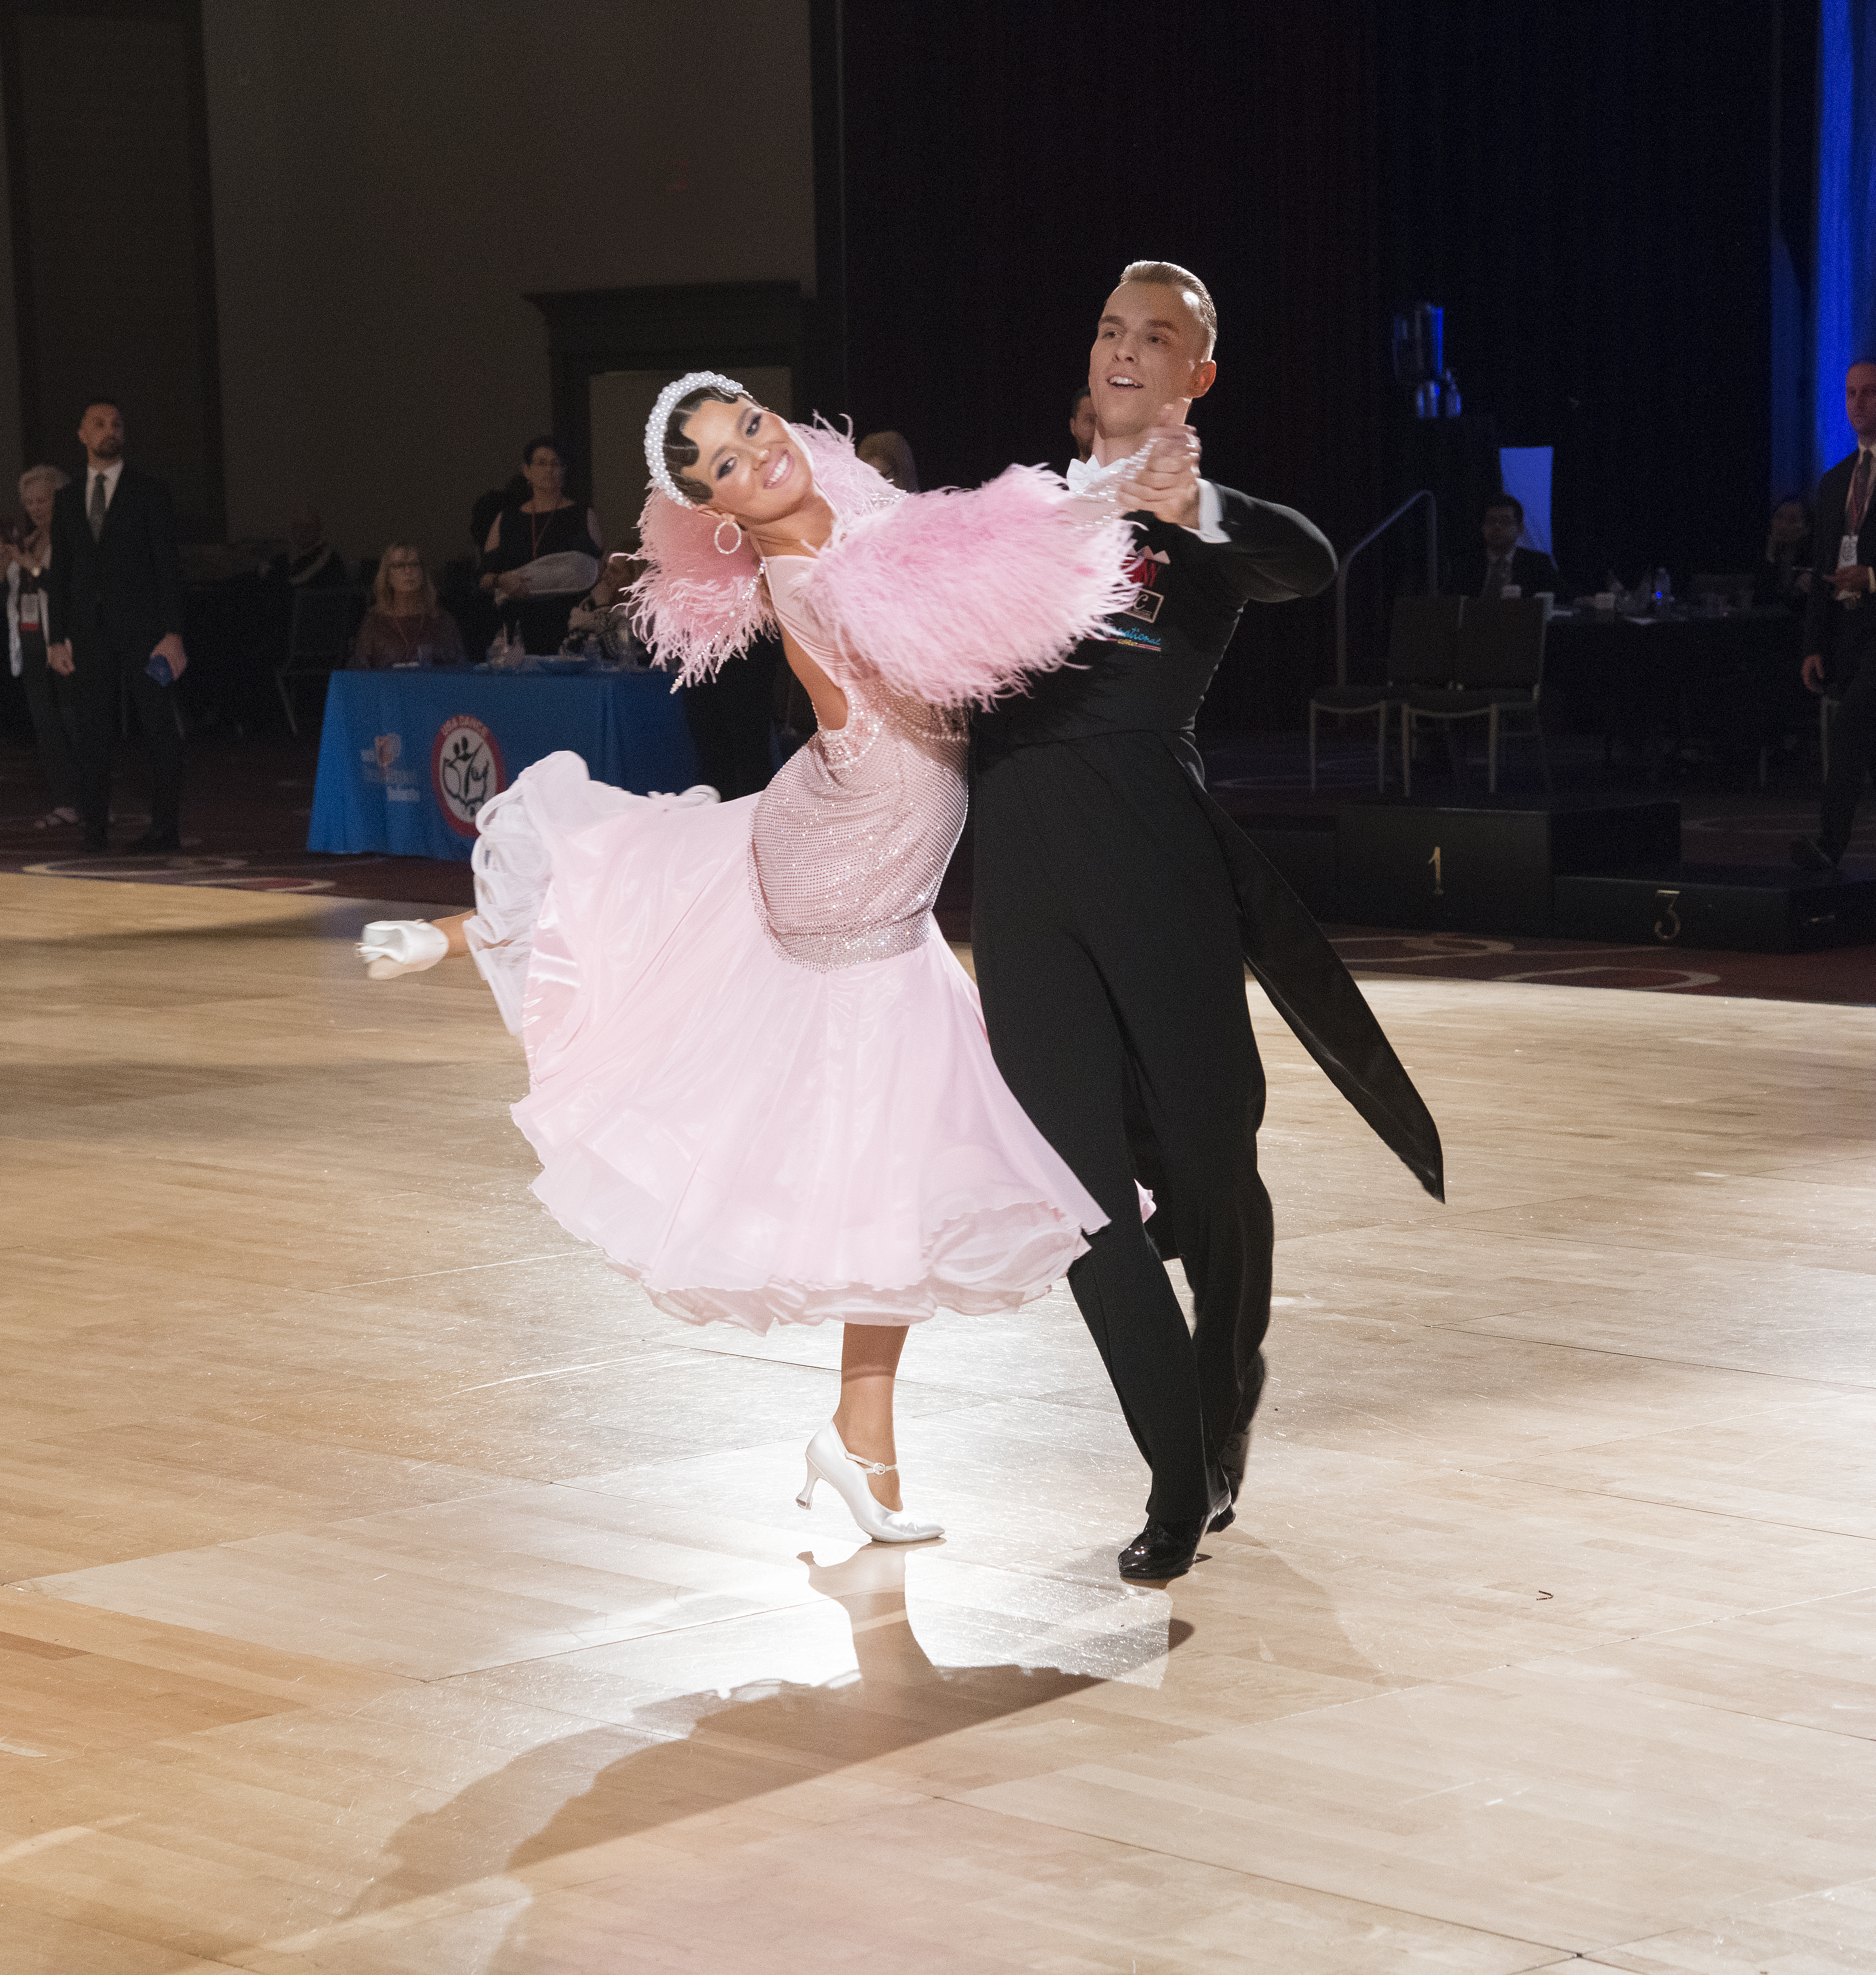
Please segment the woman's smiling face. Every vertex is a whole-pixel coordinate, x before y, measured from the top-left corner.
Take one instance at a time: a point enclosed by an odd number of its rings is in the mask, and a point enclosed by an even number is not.
[[[687,416],[684,435],[698,449],[698,458],[682,475],[709,489],[709,510],[756,527],[784,520],[813,498],[816,488],[808,457],[786,421],[745,396],[733,405],[707,399]]]

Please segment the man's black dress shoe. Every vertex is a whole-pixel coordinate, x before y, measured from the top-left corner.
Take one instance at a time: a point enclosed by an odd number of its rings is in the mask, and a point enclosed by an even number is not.
[[[1136,1581],[1161,1581],[1181,1576],[1190,1569],[1210,1518],[1164,1523],[1150,1517],[1142,1530],[1118,1556],[1119,1572],[1122,1579]]]
[[[1793,840],[1789,848],[1790,861],[1800,869],[1819,873],[1835,872],[1838,868],[1838,859],[1830,854],[1817,840],[1801,836]]]
[[[179,832],[151,829],[129,846],[132,854],[164,854],[179,852],[182,846]]]
[[[1229,1494],[1223,1507],[1215,1507],[1207,1527],[1214,1534],[1230,1526],[1235,1518],[1234,1504],[1241,1489],[1247,1464],[1250,1434],[1249,1425],[1234,1434],[1221,1450],[1217,1464],[1218,1474]]]
[[[81,849],[84,854],[101,854],[108,853],[110,847],[107,834],[87,832],[83,839]]]

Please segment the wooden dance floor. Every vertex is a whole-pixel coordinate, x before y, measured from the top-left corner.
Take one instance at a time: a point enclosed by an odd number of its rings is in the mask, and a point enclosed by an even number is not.
[[[761,1339],[669,1322],[543,1217],[527,1191],[532,1157],[504,1115],[524,1076],[483,987],[465,967],[374,987],[349,947],[368,907],[235,892],[5,876],[4,1572],[0,1599],[0,1960],[8,1975],[613,1975],[621,1970],[1185,1975],[1611,1969],[1647,1975],[1822,1975],[1876,1962],[1876,1010],[1476,981],[1381,979],[1369,990],[1444,1130],[1453,1202],[1428,1203],[1253,996],[1273,1089],[1265,1143],[1280,1234],[1272,1382],[1238,1523],[1166,1590],[1122,1586],[1112,1559],[1138,1525],[1144,1474],[1066,1295],[1003,1321],[939,1318],[910,1341],[902,1394],[908,1499],[950,1525],[945,1542],[909,1552],[863,1548],[826,1490],[799,1511],[801,1446],[834,1401],[834,1332]]]

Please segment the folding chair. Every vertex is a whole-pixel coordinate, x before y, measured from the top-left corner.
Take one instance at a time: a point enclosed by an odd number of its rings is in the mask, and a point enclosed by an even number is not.
[[[1448,725],[1477,718],[1487,722],[1488,791],[1495,794],[1500,739],[1535,738],[1546,794],[1551,792],[1551,780],[1541,726],[1539,706],[1546,619],[1543,603],[1534,599],[1469,600],[1460,624],[1452,682],[1445,689],[1411,691],[1402,702],[1401,742],[1404,792],[1411,796],[1412,745],[1418,723],[1425,720]]]
[[[1310,698],[1309,712],[1309,745],[1311,790],[1317,787],[1317,721],[1319,711],[1334,715],[1339,727],[1347,718],[1377,714],[1377,789],[1385,793],[1386,734],[1389,712],[1414,686],[1444,685],[1454,677],[1456,646],[1465,600],[1460,597],[1414,596],[1395,598],[1392,608],[1385,684],[1319,687]]]

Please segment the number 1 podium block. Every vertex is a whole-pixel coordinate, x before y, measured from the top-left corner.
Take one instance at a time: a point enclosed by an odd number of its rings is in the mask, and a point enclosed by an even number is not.
[[[1342,808],[1336,815],[1337,915],[1347,924],[1429,930],[1542,935],[1562,929],[1553,922],[1556,881],[1576,874],[1675,865],[1680,853],[1680,806],[1671,800],[1613,804],[1589,799],[1529,804],[1513,801],[1440,807],[1382,799]]]

